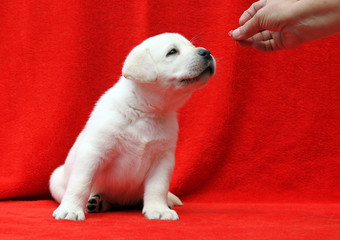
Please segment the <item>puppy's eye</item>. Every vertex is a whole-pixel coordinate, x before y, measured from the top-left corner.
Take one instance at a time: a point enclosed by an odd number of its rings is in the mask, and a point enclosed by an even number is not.
[[[173,55],[179,52],[175,49],[171,49],[167,54],[166,56],[169,57],[167,56]]]

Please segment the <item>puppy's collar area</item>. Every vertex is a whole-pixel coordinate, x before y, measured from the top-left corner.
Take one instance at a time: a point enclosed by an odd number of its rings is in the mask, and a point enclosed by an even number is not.
[[[181,99],[175,91],[168,91],[169,89],[167,88],[161,91],[158,84],[143,84],[125,79],[130,84],[132,84],[132,93],[131,97],[135,99],[134,104],[128,104],[128,107],[140,115],[138,117],[158,118],[162,118],[170,113],[171,114],[177,110],[180,106]]]

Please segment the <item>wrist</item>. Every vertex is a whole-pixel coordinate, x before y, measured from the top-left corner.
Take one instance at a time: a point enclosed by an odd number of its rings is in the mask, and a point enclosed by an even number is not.
[[[293,15],[295,18],[290,20],[290,26],[294,29],[294,33],[304,42],[306,42],[326,37],[340,32],[340,0],[326,0],[322,1],[308,0],[301,0],[294,3],[293,11]]]

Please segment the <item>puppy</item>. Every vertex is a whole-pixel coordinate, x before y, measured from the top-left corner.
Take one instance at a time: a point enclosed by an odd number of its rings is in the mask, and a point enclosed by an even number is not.
[[[176,118],[176,110],[184,104],[194,91],[205,86],[210,78],[214,75],[216,64],[214,59],[207,49],[194,47],[192,43],[179,34],[171,33],[166,33],[149,38],[132,50],[127,57],[122,70],[123,77],[99,99],[86,125],[77,138],[66,159],[65,164],[55,169],[50,178],[50,191],[55,200],[61,204],[53,213],[54,219],[85,220],[84,209],[87,205],[88,212],[106,211],[115,206],[133,205],[143,200],[143,213],[146,218],[151,219],[178,220],[178,214],[170,208],[174,205],[180,205],[181,201],[174,195],[168,192],[170,179],[174,168],[178,125]]]

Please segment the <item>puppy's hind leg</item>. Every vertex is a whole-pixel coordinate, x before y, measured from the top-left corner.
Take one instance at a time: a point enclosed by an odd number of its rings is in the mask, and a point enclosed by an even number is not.
[[[64,172],[64,165],[62,165],[55,169],[50,178],[49,186],[52,197],[58,202],[60,203],[64,195],[66,190],[67,182]]]
[[[88,213],[95,213],[109,211],[112,207],[112,205],[108,202],[99,194],[91,194],[90,198],[88,200],[87,204],[86,209]]]
[[[170,192],[168,192],[168,205],[170,209],[171,207],[171,209],[175,206],[179,206],[183,205],[182,201],[175,195]]]

